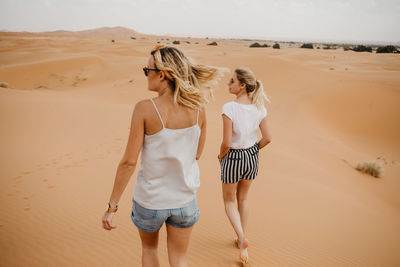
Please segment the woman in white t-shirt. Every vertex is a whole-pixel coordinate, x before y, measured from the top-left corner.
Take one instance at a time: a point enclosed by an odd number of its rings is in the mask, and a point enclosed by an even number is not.
[[[234,71],[233,75],[228,84],[229,88],[229,93],[236,95],[236,100],[225,104],[222,109],[223,129],[223,139],[218,157],[221,167],[221,176],[223,193],[223,197],[226,213],[237,235],[236,243],[240,250],[240,258],[242,262],[247,262],[249,258],[247,251],[249,243],[245,236],[245,229],[247,224],[248,212],[247,194],[252,182],[255,178],[258,172],[258,155],[259,149],[261,149],[271,142],[271,137],[268,129],[267,120],[267,111],[264,106],[264,99],[269,100],[265,94],[263,88],[261,81],[257,80],[254,75],[249,69],[239,68]],[[257,129],[261,130],[262,137],[257,143]],[[237,205],[234,203],[237,199]]]

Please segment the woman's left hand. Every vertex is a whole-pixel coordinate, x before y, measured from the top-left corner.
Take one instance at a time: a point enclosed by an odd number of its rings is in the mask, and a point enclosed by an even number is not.
[[[103,228],[107,230],[111,230],[117,228],[117,226],[113,225],[112,224],[112,219],[115,213],[116,212],[108,212],[106,211],[102,219]]]

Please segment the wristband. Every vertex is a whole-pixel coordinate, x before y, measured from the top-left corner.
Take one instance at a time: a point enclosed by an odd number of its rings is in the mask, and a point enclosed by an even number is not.
[[[108,207],[107,211],[108,213],[115,212],[118,210],[118,206],[117,204],[115,208],[111,208],[110,202],[109,204],[108,202]]]

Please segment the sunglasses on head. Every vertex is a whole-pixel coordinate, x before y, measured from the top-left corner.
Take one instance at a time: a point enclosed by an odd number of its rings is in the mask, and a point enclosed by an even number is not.
[[[143,68],[143,69],[145,76],[148,76],[149,71],[153,70],[154,71],[158,72],[161,70],[146,67]]]

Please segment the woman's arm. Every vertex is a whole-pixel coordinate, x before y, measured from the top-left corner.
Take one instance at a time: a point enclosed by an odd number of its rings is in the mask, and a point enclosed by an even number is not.
[[[207,125],[206,117],[206,113],[204,107],[200,112],[199,117],[199,121],[200,125],[201,133],[199,140],[198,148],[197,149],[196,160],[199,160],[201,155],[203,151],[206,138],[206,123]]]
[[[124,191],[134,171],[137,164],[137,160],[144,141],[144,123],[145,105],[144,100],[136,104],[132,115],[130,132],[127,145],[123,156],[118,166],[114,183],[114,185],[110,199],[110,203],[111,207],[115,207],[118,203],[122,194]]]
[[[232,132],[233,124],[231,120],[224,114],[222,115],[223,121],[223,138],[220,149],[219,158],[220,159],[221,159],[226,155],[229,150],[231,146],[232,140]]]
[[[262,136],[262,137],[258,143],[258,148],[261,149],[271,142],[271,137],[269,129],[267,123],[267,117],[265,117],[261,122],[259,126]]]

